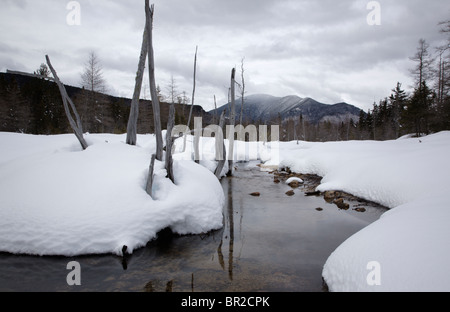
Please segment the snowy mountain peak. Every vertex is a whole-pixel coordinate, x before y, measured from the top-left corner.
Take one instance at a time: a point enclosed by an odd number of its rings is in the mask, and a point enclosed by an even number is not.
[[[278,97],[266,94],[257,94],[244,97],[243,119],[249,120],[267,121],[280,116],[284,119],[286,118],[302,116],[313,123],[317,123],[321,121],[327,120],[339,122],[351,118],[356,121],[359,117],[360,109],[346,103],[340,103],[332,105],[324,104],[308,97],[302,98],[295,95],[291,95],[282,97]],[[230,110],[230,102],[216,109],[209,112],[214,114],[216,110],[219,115],[225,109]],[[238,120],[241,109],[241,97],[236,100],[236,117]]]

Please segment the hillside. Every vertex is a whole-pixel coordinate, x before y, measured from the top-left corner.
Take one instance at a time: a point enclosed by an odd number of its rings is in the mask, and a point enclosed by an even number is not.
[[[9,132],[17,132],[35,134],[59,134],[72,132],[65,115],[60,94],[56,84],[50,81],[16,74],[0,73],[0,131]],[[73,101],[82,120],[84,132],[97,133],[122,133],[126,132],[131,100],[132,99],[111,96],[106,94],[94,93],[81,88],[66,85],[66,90]],[[144,134],[153,132],[153,112],[150,100],[141,100],[139,108],[138,133]],[[176,105],[176,123],[187,123],[190,106]],[[161,119],[163,130],[166,126],[169,109],[169,104],[161,102]],[[203,116],[208,115],[200,106],[194,105],[193,116]]]
[[[267,122],[281,115],[282,120],[291,117],[298,117],[301,115],[310,122],[316,124],[325,121],[337,122],[348,121],[351,117],[355,122],[358,120],[361,109],[346,103],[340,103],[332,105],[321,103],[310,98],[301,98],[297,96],[276,97],[264,94],[259,94],[255,95],[250,95],[245,98],[243,113],[244,118],[247,122],[258,121]],[[230,102],[208,113],[220,115],[223,110],[230,107]],[[236,117],[238,120],[241,109],[241,99],[236,99]]]

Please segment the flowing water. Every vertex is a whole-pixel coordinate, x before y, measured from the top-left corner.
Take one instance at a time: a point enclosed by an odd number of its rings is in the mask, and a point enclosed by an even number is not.
[[[279,291],[284,292],[323,291],[322,268],[329,255],[350,236],[377,219],[386,210],[369,204],[362,206],[367,210],[361,213],[351,209],[346,211],[338,209],[336,205],[328,203],[321,197],[306,196],[301,187],[294,190],[295,194],[291,197],[284,194],[292,188],[284,183],[275,184],[273,175],[262,171],[254,163],[238,164],[233,177],[221,179],[226,198],[224,213],[224,228],[204,235],[182,236],[161,235],[161,239],[151,242],[145,247],[124,258],[111,255],[97,255],[78,257],[37,257],[0,254],[0,291],[188,291],[210,291],[214,292],[229,291]],[[69,286],[65,280],[71,270],[66,267],[69,261],[79,261],[81,268],[81,286]],[[350,207],[361,207],[360,203],[353,202]],[[250,196],[254,192],[260,192],[260,197]]]

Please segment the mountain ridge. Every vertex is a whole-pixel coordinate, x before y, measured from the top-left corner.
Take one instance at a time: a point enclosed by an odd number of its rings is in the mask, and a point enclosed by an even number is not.
[[[268,94],[255,94],[244,97],[243,119],[247,121],[258,121],[267,122],[275,118],[281,117],[283,119],[293,118],[301,116],[310,122],[317,123],[325,121],[338,122],[347,121],[350,119],[357,121],[362,110],[350,104],[343,102],[332,104],[325,104],[317,101],[309,97],[302,98],[296,95],[290,95],[282,97],[273,96]],[[227,103],[218,108],[210,111],[207,113],[220,115],[224,109],[230,107],[230,103]],[[236,119],[239,120],[241,108],[241,97],[236,100]]]

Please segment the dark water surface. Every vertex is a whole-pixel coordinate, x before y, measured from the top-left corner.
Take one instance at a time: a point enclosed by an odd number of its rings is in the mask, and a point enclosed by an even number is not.
[[[286,191],[293,189],[284,183],[274,184],[272,175],[262,171],[253,164],[239,164],[233,178],[223,178],[222,184],[227,200],[224,209],[224,229],[204,235],[177,237],[151,242],[144,248],[139,249],[125,259],[111,255],[100,255],[77,257],[37,257],[0,254],[0,291],[181,291],[243,291],[277,291],[286,292],[323,291],[321,274],[323,266],[329,255],[350,236],[377,219],[386,210],[368,205],[365,212],[339,210],[336,205],[327,203],[322,197],[306,196],[301,188],[295,189],[295,196],[286,196]],[[66,278],[70,271],[66,267],[69,261],[78,261],[81,266],[81,286],[68,286]],[[249,196],[253,192],[261,192],[259,197]]]

